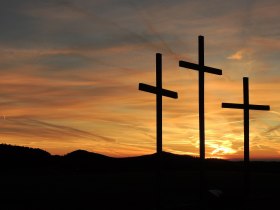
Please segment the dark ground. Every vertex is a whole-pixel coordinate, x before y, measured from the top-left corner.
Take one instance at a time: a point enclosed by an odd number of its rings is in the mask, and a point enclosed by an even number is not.
[[[96,154],[79,151],[63,156],[52,156],[44,152],[29,150],[22,153],[21,148],[13,149],[3,148],[0,144],[0,163],[2,167],[0,175],[0,210],[73,210],[94,209],[99,210],[116,209],[125,210],[156,209],[157,188],[156,163],[155,155],[130,158],[116,159]],[[251,167],[251,193],[244,205],[243,192],[243,176],[242,163],[219,160],[208,160],[206,164],[207,168],[207,188],[222,190],[222,196],[216,197],[210,193],[207,194],[206,209],[222,209],[227,210],[250,209],[278,209],[280,198],[280,162],[252,162]],[[199,199],[199,163],[197,159],[187,156],[181,156],[164,153],[162,163],[161,190],[161,201],[162,209],[186,210],[199,209],[201,203]]]

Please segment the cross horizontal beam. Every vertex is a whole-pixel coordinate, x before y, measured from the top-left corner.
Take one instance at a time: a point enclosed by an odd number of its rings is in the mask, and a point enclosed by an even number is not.
[[[220,69],[214,68],[212,67],[204,66],[192,63],[185,61],[179,61],[179,66],[182,67],[191,69],[199,71],[201,71],[214,74],[221,75],[222,75],[222,70]]]
[[[176,99],[178,98],[178,96],[177,92],[172,91],[165,89],[159,89],[156,87],[142,83],[139,83],[139,90],[155,94],[162,94],[160,95]]]
[[[252,104],[246,105],[242,104],[230,103],[222,103],[222,108],[226,108],[241,109],[246,109],[244,108],[248,107],[248,109],[253,110],[266,110],[266,111],[270,110],[270,106],[268,105],[256,105]]]

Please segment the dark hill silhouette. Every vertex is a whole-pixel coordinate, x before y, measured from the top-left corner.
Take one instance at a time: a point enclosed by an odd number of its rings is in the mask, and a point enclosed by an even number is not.
[[[158,157],[156,153],[151,154],[132,157],[118,158],[114,158],[114,168],[118,170],[125,170],[136,171],[147,170],[154,171],[157,164]],[[191,156],[185,155],[180,155],[174,154],[167,152],[162,152],[161,161],[162,166],[163,164],[163,169],[167,170],[180,169],[187,167],[185,166],[190,166],[190,168],[195,167],[196,163],[198,159]]]
[[[7,144],[0,144],[0,157],[3,158],[46,158],[51,156],[51,154],[41,149],[37,148],[32,148],[28,147],[11,145]]]
[[[101,154],[91,152],[84,150],[76,150],[74,151],[69,153],[65,155],[64,156],[64,157],[72,159],[110,159],[112,158]]]
[[[39,149],[1,144],[0,148],[1,184],[0,195],[1,207],[6,210],[27,209],[34,210],[39,208],[43,210],[56,209],[74,210],[79,209],[140,209],[154,209],[155,189],[157,154],[150,154],[141,156],[124,158],[115,158],[82,150],[77,150],[62,156],[52,155],[45,151]],[[166,209],[194,209],[198,202],[199,164],[199,158],[163,152],[162,157],[162,201]],[[220,209],[227,210],[239,209],[242,198],[242,188],[243,162],[235,162],[217,159],[206,159],[208,188],[215,192],[223,191],[222,197],[215,198],[215,193],[209,194],[209,210],[213,209],[218,210],[216,203],[221,203]],[[252,180],[254,191],[251,203],[255,209],[273,209],[268,207],[278,203],[280,184],[279,180],[280,170],[280,162],[252,162]]]
[[[44,168],[52,158],[51,154],[41,149],[37,148],[32,148],[28,147],[11,145],[5,144],[0,144],[0,167],[3,169],[2,172],[3,173],[9,172],[8,171],[4,169],[8,169],[10,171],[14,171],[14,173],[33,170],[33,169]]]
[[[0,144],[0,160],[3,164],[3,162],[12,161],[20,163],[30,161],[34,162],[35,161],[40,161],[45,160],[51,157],[51,154],[41,149],[36,148],[32,148],[28,147],[18,146],[6,144]]]
[[[31,163],[35,163],[42,166],[46,165],[49,167],[54,166],[60,171],[59,167],[68,169],[72,167],[81,169],[86,168],[87,170],[91,168],[95,171],[98,169],[115,170],[125,171],[130,170],[134,171],[137,170],[154,170],[157,159],[157,153],[133,157],[115,158],[100,154],[83,150],[77,150],[62,156],[57,155],[53,155],[39,148],[34,148],[4,144],[0,144],[0,161],[2,165],[8,165],[11,163],[15,164],[16,163],[20,164],[24,163],[28,164]],[[199,168],[199,158],[187,155],[180,155],[167,152],[162,152],[161,161],[164,170],[185,170],[186,168],[189,170],[195,170]],[[206,166],[208,170],[242,170],[243,163],[242,161],[236,162],[220,159],[206,159]],[[269,162],[257,161],[253,161],[250,168],[254,171],[280,172],[280,162],[273,161]]]
[[[60,157],[61,165],[62,166],[66,168],[71,170],[73,168],[77,171],[85,173],[90,173],[88,172],[94,173],[98,173],[106,171],[111,170],[114,168],[114,164],[112,162],[114,158],[110,157],[100,154],[83,150],[76,150],[74,151],[69,153],[65,155]]]

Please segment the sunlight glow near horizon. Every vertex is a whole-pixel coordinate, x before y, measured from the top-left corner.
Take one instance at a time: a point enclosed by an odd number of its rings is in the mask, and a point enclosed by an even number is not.
[[[3,143],[42,148],[53,154],[64,154],[77,149],[83,149],[116,157],[134,156],[155,153],[155,96],[138,90],[138,82],[155,85],[155,54],[158,52],[163,54],[163,87],[178,92],[179,100],[163,99],[163,149],[168,152],[198,156],[198,76],[196,72],[180,68],[178,64],[179,59],[197,63],[197,38],[199,34],[205,35],[205,65],[222,69],[223,76],[205,75],[205,111],[206,157],[237,159],[243,158],[243,110],[221,109],[221,102],[242,103],[242,77],[249,76],[250,103],[270,105],[272,111],[250,111],[250,146],[252,159],[280,159],[280,67],[279,62],[280,50],[279,27],[280,19],[279,15],[280,3],[275,0],[250,2],[238,1],[231,2],[215,1],[215,7],[205,5],[203,1],[163,1],[159,2],[141,1],[124,1],[108,7],[113,1],[84,1],[78,4],[71,0],[60,2],[48,1],[44,3],[31,0],[26,3],[18,0],[17,4],[9,2],[3,3],[2,7],[4,18],[3,27],[0,37],[0,106],[2,118],[0,120],[0,138]]]

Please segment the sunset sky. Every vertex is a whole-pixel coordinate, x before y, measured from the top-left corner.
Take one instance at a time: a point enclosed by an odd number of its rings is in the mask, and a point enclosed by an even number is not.
[[[179,100],[163,98],[163,149],[168,152],[198,156],[198,72],[180,68],[178,62],[182,60],[197,63],[198,45],[197,40],[199,35],[205,35],[205,65],[222,69],[223,75],[205,75],[206,158],[214,157],[234,159],[243,157],[243,110],[221,109],[221,102],[242,103],[242,77],[249,76],[250,103],[270,105],[272,111],[250,111],[250,138],[251,158],[256,159],[280,159],[280,2],[276,0],[212,0],[208,1],[198,0],[166,0],[158,1],[144,0],[138,1],[132,0],[2,0],[0,10],[0,115],[0,142],[10,144],[41,148],[53,154],[64,154],[77,149],[83,149],[116,157],[122,157],[155,153],[155,96],[138,90],[139,82],[155,85],[155,53],[163,53],[163,88],[179,92]]]

